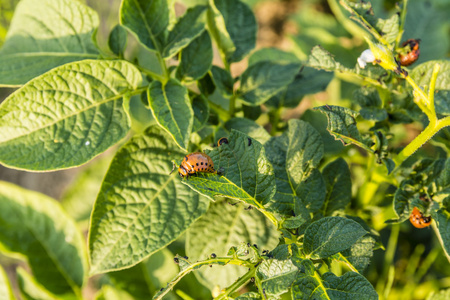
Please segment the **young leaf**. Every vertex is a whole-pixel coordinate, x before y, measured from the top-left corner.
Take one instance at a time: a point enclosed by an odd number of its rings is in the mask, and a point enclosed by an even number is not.
[[[110,34],[108,41],[108,45],[111,51],[116,55],[120,57],[123,57],[127,42],[127,32],[125,28],[119,24],[117,24],[113,29]]]
[[[62,298],[58,297],[47,290],[41,285],[36,281],[37,280],[21,267],[17,267],[17,276],[18,286],[22,299],[29,300],[39,299],[42,300],[57,300]],[[68,298],[73,297],[73,295],[67,294]],[[2,296],[4,294],[0,294]]]
[[[131,64],[124,61],[114,61],[86,60],[58,67],[34,79],[8,97],[0,106],[0,162],[8,166],[17,168],[37,171],[62,169],[81,165],[103,152],[126,136],[130,128],[129,118],[122,108],[123,98],[132,91],[136,89],[141,80],[141,73]]]
[[[228,62],[238,62],[255,47],[256,41],[257,25],[255,17],[251,9],[246,4],[239,0],[214,0],[215,7],[216,7],[222,16],[225,24],[226,29],[235,47],[235,49],[232,53],[228,52],[226,56]]]
[[[266,61],[262,61],[252,65],[242,74],[239,95],[245,104],[255,106],[262,104],[279,92],[293,81],[301,66],[297,63],[288,63],[290,64]]]
[[[0,294],[2,298],[0,299],[5,300],[14,300],[15,298],[12,291],[11,286],[6,273],[2,266],[0,264]]]
[[[86,267],[86,259],[81,235],[76,226],[75,222],[67,215],[56,201],[42,194],[26,190],[12,184],[0,181],[0,242],[4,251],[18,253],[26,257],[32,271],[37,281],[52,293],[59,295],[69,293],[81,294],[80,288],[83,284]]]
[[[246,206],[242,204],[233,206],[224,201],[212,204],[208,212],[193,225],[188,231],[186,243],[186,255],[193,260],[203,259],[214,253],[219,257],[227,255],[227,250],[231,247],[239,244],[243,242],[257,245],[259,249],[271,249],[275,247],[278,241],[279,234],[269,220],[256,210],[246,210]],[[217,285],[224,289],[245,273],[248,269],[233,265],[224,266],[220,266],[209,268],[203,268],[195,272],[196,277],[205,285],[212,289]]]
[[[214,196],[223,196],[242,201],[261,210],[265,204],[269,202],[275,192],[275,183],[273,169],[270,163],[265,156],[265,150],[259,142],[238,131],[232,130],[228,140],[229,144],[223,144],[219,147],[209,152],[205,152],[212,158],[216,170],[221,170],[220,174],[200,173],[181,181],[198,192],[214,200]]]
[[[207,7],[199,5],[188,9],[186,13],[177,22],[169,33],[167,40],[164,45],[162,52],[162,56],[167,59],[179,52],[183,48],[187,46],[191,41],[201,34],[204,30],[205,24],[203,20],[203,14]]]
[[[356,222],[352,220],[340,217],[326,217],[312,223],[306,230],[304,240],[304,252],[310,257],[314,259],[325,258],[349,248],[359,240],[363,236],[367,233],[363,228],[363,227]]]
[[[323,171],[323,177],[325,181],[326,185],[327,192],[324,203],[322,208],[324,215],[329,215],[335,211],[340,209],[344,209],[351,199],[351,180],[350,171],[348,166],[344,159],[340,158],[331,163],[326,166]]]
[[[155,50],[161,53],[167,38],[168,33],[167,29],[170,20],[169,15],[170,15],[168,1],[166,0],[156,0],[152,1],[142,0],[123,0],[120,9],[120,23],[131,31],[141,43],[151,50]]]
[[[295,278],[298,272],[298,268],[293,264],[291,260],[283,260],[269,259],[263,261],[257,268],[256,275],[259,279],[261,283],[261,286],[265,292],[265,295],[277,297],[286,292],[291,285]]]
[[[207,31],[204,31],[201,35],[196,38],[185,48],[181,52],[180,59],[180,63],[177,68],[176,75],[179,80],[188,82],[197,80],[201,78],[208,72],[212,65],[213,51],[210,37]]]
[[[87,59],[95,59],[98,55],[98,51],[91,39],[92,34],[99,24],[97,13],[88,7],[77,1],[61,0],[23,0],[18,3],[5,43],[0,51],[0,85],[15,86],[24,84],[31,79],[48,71],[55,67],[71,62]]]
[[[206,198],[202,197],[181,183],[177,174],[168,175],[172,169],[172,159],[179,160],[185,155],[177,146],[171,137],[158,126],[150,126],[144,134],[133,137],[115,156],[107,173],[93,210],[89,237],[89,244],[91,263],[91,274],[101,273],[113,270],[119,270],[136,264],[177,238],[198,218],[207,211],[209,202]]]
[[[328,121],[327,130],[334,136],[336,140],[340,140],[344,145],[354,144],[366,150],[366,151],[373,152],[362,140],[362,139],[356,125],[356,120],[355,120],[358,115],[358,113],[350,109],[342,107],[334,106],[329,106],[328,105],[324,106],[313,108],[327,115]]]
[[[194,116],[188,94],[187,88],[182,85],[175,79],[171,79],[166,83],[164,84],[159,81],[154,81],[149,85],[148,94],[149,105],[155,118],[159,125],[167,131],[172,137],[180,148],[187,150],[190,134],[192,130]]]

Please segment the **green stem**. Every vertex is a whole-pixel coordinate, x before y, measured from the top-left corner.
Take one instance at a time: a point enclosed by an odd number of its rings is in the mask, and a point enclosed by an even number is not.
[[[431,123],[434,119],[436,119],[436,116],[434,112],[430,110],[430,105],[429,100],[426,94],[425,93],[415,82],[409,75],[405,76],[404,75],[405,80],[413,87],[414,99],[415,102],[428,117]],[[433,92],[434,94],[434,89]]]
[[[211,101],[208,101],[209,105],[217,114],[221,120],[225,122],[229,120],[231,117],[230,113],[226,110],[224,109],[220,106],[216,104]]]
[[[401,39],[404,31],[404,27],[406,18],[407,4],[408,0],[403,0],[403,4],[402,11],[400,17],[400,24],[398,33],[396,39],[396,48],[398,48],[400,44]]]
[[[236,97],[236,95],[232,95],[230,99],[229,106],[229,113],[230,117],[233,117],[235,113]]]
[[[163,80],[160,81],[164,84],[170,79],[170,77],[166,64],[164,60],[159,52],[157,52],[156,55],[162,71],[163,71]]]
[[[229,294],[230,294],[238,290],[242,287],[247,284],[249,280],[253,277],[255,277],[256,269],[255,267],[252,267],[248,272],[241,277],[230,286],[224,290],[221,294],[214,298],[214,300],[219,300],[228,299]]]
[[[281,104],[273,113],[273,118],[272,125],[270,133],[273,137],[277,132],[278,126],[279,120],[280,122],[282,106]]]

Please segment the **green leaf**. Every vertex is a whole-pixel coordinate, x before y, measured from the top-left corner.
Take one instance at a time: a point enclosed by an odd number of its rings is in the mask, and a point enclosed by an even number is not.
[[[121,5],[119,19],[120,17],[120,23],[131,31],[141,43],[151,50],[155,50],[161,53],[167,38],[168,33],[167,29],[170,19],[170,14],[168,2],[167,0],[156,0],[152,1],[142,0],[123,0]]]
[[[226,70],[216,66],[212,66],[211,71],[212,80],[217,89],[225,96],[229,96],[233,95],[233,89],[234,81],[229,71]]]
[[[326,166],[323,171],[323,177],[325,181],[327,193],[322,209],[324,215],[330,215],[335,211],[340,209],[344,209],[351,200],[351,176],[349,168],[346,162],[343,158],[339,158],[334,161]]]
[[[265,61],[262,61],[250,66],[241,76],[241,84],[239,92],[239,95],[245,104],[253,106],[259,105],[265,102],[291,83],[300,69],[300,64],[294,63],[288,63],[290,64]]]
[[[225,51],[227,61],[231,63],[240,61],[255,47],[256,43],[257,23],[254,15],[251,9],[246,4],[239,0],[213,0],[214,4],[216,8],[220,13],[223,19],[225,29],[228,34],[231,41],[235,48],[235,50],[228,45],[228,47],[224,49]]]
[[[361,299],[374,300],[378,300],[378,295],[373,287],[367,279],[363,276],[358,273],[354,272],[348,272],[343,275],[339,277],[334,274],[330,272],[326,272],[322,277],[327,286],[327,294],[330,299],[341,299],[356,300]]]
[[[224,124],[223,132],[220,132],[220,137],[216,131],[216,140],[224,136],[228,136],[233,129],[234,129],[246,134],[252,138],[253,138],[262,144],[265,144],[270,138],[270,134],[261,126],[255,122],[245,118],[232,118]]]
[[[162,56],[167,59],[174,55],[189,44],[193,40],[201,34],[204,30],[205,24],[203,16],[205,11],[207,7],[199,5],[188,9],[186,13],[180,18],[169,33],[167,40],[164,45],[164,49],[162,51]],[[196,54],[201,55],[200,52]]]
[[[336,140],[340,140],[344,145],[354,144],[366,150],[366,151],[373,152],[363,141],[356,125],[356,120],[355,120],[358,115],[358,113],[350,109],[344,107],[334,106],[329,106],[328,105],[324,106],[313,108],[327,115],[328,121],[327,130],[333,135]]]
[[[108,41],[108,45],[111,51],[116,55],[120,57],[123,57],[127,43],[127,32],[125,28],[119,24],[117,24],[110,33]]]
[[[320,172],[314,170],[322,158],[324,152],[322,139],[319,133],[310,125],[304,121],[296,120],[290,120],[288,123],[288,129],[281,137],[273,137],[265,145],[267,156],[274,168],[277,190],[274,198],[269,207],[282,214],[289,214],[294,208],[296,201],[303,203],[300,207],[305,206],[312,211],[317,211],[322,205],[325,195],[325,186]],[[296,211],[296,214],[301,214],[301,211]]]
[[[207,13],[207,22],[209,31],[211,35],[215,41],[219,50],[224,57],[229,57],[235,52],[236,48],[227,30],[227,25],[225,21],[224,17],[216,6],[214,1],[209,1],[209,9]]]
[[[207,121],[209,117],[209,105],[207,99],[202,95],[196,95],[193,99],[192,103],[192,107],[194,116],[193,123],[193,130],[191,131],[195,132],[199,130],[204,126]]]
[[[165,248],[153,254],[146,260],[130,268],[115,272],[108,273],[108,277],[116,289],[126,291],[136,299],[150,299],[157,291],[178,274],[178,268],[174,262],[172,253]]]
[[[176,77],[180,80],[188,82],[197,80],[201,78],[208,72],[212,65],[213,51],[210,37],[207,31],[204,31],[201,35],[196,38],[185,48],[181,52],[180,58],[180,62],[177,68]]]
[[[359,273],[363,273],[369,264],[371,259],[373,255],[373,249],[375,245],[375,239],[371,236],[367,234],[359,239],[356,243],[349,248],[336,255],[336,259],[340,261],[348,262],[354,266],[358,271]]]
[[[440,238],[439,239],[446,254],[448,259],[450,256],[450,208],[449,210],[450,204],[450,198],[447,198],[446,203],[438,210],[432,214],[434,220],[435,220],[437,227],[437,231]]]
[[[188,89],[175,79],[171,79],[164,84],[159,81],[154,81],[149,85],[148,92],[149,105],[155,118],[159,125],[167,131],[172,137],[180,148],[187,150],[190,134],[192,130],[194,116],[188,94]]]
[[[263,206],[268,203],[275,193],[275,180],[272,167],[265,155],[265,150],[259,142],[238,131],[232,130],[228,139],[229,143],[222,145],[211,151],[205,152],[212,158],[216,170],[221,170],[220,175],[208,173],[199,173],[184,180],[182,182],[198,192],[214,200],[214,196],[223,196],[242,201],[259,209],[263,209]]]
[[[450,61],[440,60],[429,61],[421,64],[414,68],[410,75],[413,80],[420,86],[429,86],[430,83],[435,63],[440,65],[440,70],[436,82],[436,87],[435,85],[436,90],[450,90]]]
[[[0,162],[11,167],[36,171],[63,169],[80,165],[88,161],[123,139],[130,129],[130,120],[122,108],[123,98],[132,91],[136,89],[141,80],[141,73],[131,64],[124,61],[94,61],[86,60],[65,65],[54,69],[34,79],[8,97],[0,106]]]
[[[281,62],[290,63],[299,63],[300,61],[295,54],[290,52],[286,52],[280,49],[276,48],[263,48],[256,51],[251,54],[248,60],[248,66],[252,65],[258,62],[265,61]]]
[[[29,265],[37,281],[52,293],[57,294],[74,293],[81,296],[80,288],[83,284],[86,261],[84,243],[74,221],[67,215],[56,201],[42,194],[26,190],[12,184],[0,181],[0,243],[3,250],[9,252],[18,253],[26,257]]]
[[[317,70],[309,67],[303,67],[300,72],[295,77],[293,81],[284,89],[276,95],[269,99],[265,104],[273,107],[277,107],[281,106],[294,108],[298,105],[305,95],[312,94],[322,91],[324,91],[334,76],[334,73],[321,70]]]
[[[261,282],[261,286],[265,292],[266,296],[273,296],[277,297],[284,293],[286,293],[294,280],[298,272],[298,268],[293,264],[291,260],[283,260],[269,259],[263,261],[257,268],[256,275]]]
[[[248,292],[243,294],[242,294],[238,296],[235,300],[257,300],[261,299],[261,295],[255,292]]]
[[[322,300],[330,300],[326,293],[326,288],[323,283],[318,273],[316,273],[313,262],[309,260],[305,259],[298,259],[301,261],[293,263],[299,268],[299,273],[298,273],[294,282],[291,289],[291,293],[292,299],[297,300],[305,300],[309,299]]]
[[[136,264],[179,237],[195,220],[205,213],[208,207],[209,201],[183,185],[176,174],[168,175],[172,169],[172,159],[180,160],[185,155],[176,145],[172,138],[158,126],[150,126],[144,134],[133,137],[115,156],[106,175],[91,216],[91,224],[89,236],[89,244],[91,263],[91,274],[99,273],[126,268]]]
[[[13,86],[22,85],[33,78],[46,72],[55,67],[71,62],[87,59],[97,58],[98,51],[91,39],[92,34],[99,24],[97,13],[93,10],[77,1],[61,0],[23,0],[18,4],[5,42],[0,51],[0,85]]]
[[[18,286],[22,299],[27,300],[33,300],[37,299],[42,300],[57,300],[62,298],[56,296],[48,291],[41,285],[36,281],[37,280],[21,267],[17,267],[17,276]],[[73,295],[67,294],[68,298],[74,297]]]
[[[186,253],[188,257],[194,261],[208,257],[213,253],[220,257],[227,255],[227,249],[243,242],[257,245],[259,249],[271,249],[275,247],[278,242],[278,233],[276,229],[265,216],[256,210],[246,210],[246,206],[242,204],[233,206],[224,201],[212,204],[208,212],[193,225],[188,231],[186,243]],[[225,266],[214,266],[211,268],[203,268],[195,272],[196,277],[205,285],[211,289],[217,285],[224,288],[233,283],[236,279],[244,274],[247,270],[239,266],[231,265]]]
[[[356,101],[362,108],[359,112],[363,118],[367,120],[382,121],[387,119],[388,115],[386,110],[382,106],[382,102],[378,92],[375,88],[363,88],[357,89],[354,93],[354,98]]]
[[[352,220],[340,217],[326,217],[312,223],[306,230],[304,240],[304,252],[310,257],[314,259],[325,258],[349,248],[359,240],[363,236],[367,233],[360,224]]]
[[[94,161],[81,171],[68,188],[64,190],[64,192],[61,198],[61,205],[70,216],[76,221],[85,224],[88,229],[88,223],[95,200],[103,180],[112,158],[110,155],[105,157],[102,157]]]
[[[330,71],[340,70],[342,71],[347,69],[334,59],[333,55],[320,46],[316,46],[312,48],[311,53],[308,58],[307,66],[317,69],[321,70]]]
[[[6,273],[2,266],[0,264],[0,298],[3,300],[14,300],[15,298],[12,291],[10,282],[9,281]]]

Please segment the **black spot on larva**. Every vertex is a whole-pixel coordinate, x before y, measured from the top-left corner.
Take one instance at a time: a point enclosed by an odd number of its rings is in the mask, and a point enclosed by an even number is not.
[[[188,158],[189,157],[185,156],[185,161],[188,161]]]
[[[248,146],[251,146],[252,142],[252,141],[249,137],[248,139]]]
[[[202,165],[203,165],[203,162],[199,163]]]
[[[175,257],[174,260],[174,261],[177,265],[179,263],[179,259]]]
[[[196,162],[196,166],[199,166],[198,162],[197,164]]]

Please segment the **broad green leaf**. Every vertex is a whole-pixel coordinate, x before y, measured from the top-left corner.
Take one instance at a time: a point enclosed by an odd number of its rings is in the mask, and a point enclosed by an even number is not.
[[[246,134],[252,138],[253,138],[262,144],[265,144],[270,138],[270,134],[261,126],[255,122],[245,118],[233,118],[226,122],[223,128],[220,128],[224,131],[218,130],[216,133],[216,140],[220,139],[219,138],[228,136],[233,129],[234,129]]]
[[[326,293],[326,288],[323,283],[318,273],[316,273],[313,262],[309,260],[305,259],[306,260],[300,259],[300,262],[293,262],[299,269],[299,273],[298,273],[294,282],[291,289],[291,293],[292,299],[297,300],[305,300],[309,299],[322,300],[330,300]]]
[[[298,105],[305,95],[312,94],[322,91],[324,91],[334,76],[334,73],[321,70],[317,70],[309,67],[303,67],[290,84],[276,95],[270,98],[265,104],[273,107],[277,107],[281,106],[286,107],[295,107]]]
[[[288,123],[288,129],[282,136],[276,137],[272,137],[265,145],[267,156],[274,168],[277,191],[273,200],[270,204],[271,208],[283,214],[289,214],[294,208],[295,203],[298,202],[304,203],[300,207],[306,206],[310,211],[317,211],[322,205],[325,195],[325,186],[320,172],[314,170],[318,165],[323,155],[323,143],[320,134],[310,125],[304,121],[296,120],[290,120]],[[302,214],[299,210],[295,214]]]
[[[119,270],[136,264],[179,237],[195,220],[205,213],[210,201],[183,185],[175,172],[169,175],[172,169],[172,158],[180,162],[185,153],[180,150],[171,137],[158,126],[150,126],[144,134],[135,136],[119,150],[112,162],[97,198],[91,218],[91,224],[89,236],[89,243],[91,266],[91,274],[101,273],[113,270]]]
[[[263,261],[257,268],[256,275],[259,279],[261,283],[261,287],[265,290],[265,294],[268,296],[273,296],[277,297],[284,293],[286,293],[294,280],[298,272],[298,268],[293,264],[291,260],[283,260],[269,259]]]
[[[290,52],[286,52],[280,49],[276,48],[262,48],[252,53],[249,58],[248,61],[249,66],[261,61],[272,61],[276,62],[295,63],[299,63],[300,61],[295,54],[294,54]]]
[[[375,240],[372,236],[367,234],[359,239],[356,243],[346,250],[339,253],[332,257],[340,261],[347,262],[351,264],[357,269],[359,273],[363,273],[369,264],[373,255],[373,249],[375,244]]]
[[[230,57],[235,51],[236,47],[233,42],[227,29],[227,25],[223,16],[215,4],[215,1],[211,0],[213,1],[209,1],[209,8],[207,14],[207,22],[209,31],[211,35],[218,47],[220,52],[226,57]]]
[[[86,265],[86,257],[82,237],[76,226],[75,222],[67,215],[56,201],[42,194],[26,190],[12,184],[0,181],[0,245],[4,251],[20,254],[27,258],[30,267],[37,281],[52,293],[59,295],[69,293],[81,294],[80,289],[83,284]]]
[[[5,42],[0,51],[0,85],[15,86],[24,84],[31,79],[48,71],[55,67],[71,62],[87,59],[97,58],[98,51],[91,39],[92,34],[99,24],[97,13],[93,10],[77,1],[65,0],[21,0],[17,7]]]
[[[255,17],[251,9],[246,4],[239,0],[213,0],[215,6],[222,16],[226,31],[235,47],[231,52],[232,48],[226,49],[226,58],[229,63],[241,61],[255,46],[256,42],[257,25]]]
[[[358,113],[350,109],[344,107],[334,106],[329,106],[328,105],[324,106],[313,108],[327,115],[328,121],[327,130],[333,135],[336,140],[340,140],[344,145],[354,144],[366,150],[366,151],[373,152],[363,141],[356,125],[356,120],[355,120],[358,115]]]
[[[378,19],[376,26],[377,29],[383,37],[388,43],[394,43],[399,32],[399,14],[395,13],[388,19]]]
[[[169,33],[167,40],[164,45],[164,49],[162,51],[162,56],[167,59],[179,52],[183,48],[187,46],[187,45],[204,31],[205,25],[203,16],[207,6],[196,6],[192,8],[189,8],[185,14],[180,18]],[[196,54],[201,55],[200,52]]]
[[[243,242],[257,245],[259,249],[271,249],[275,247],[278,241],[278,233],[275,228],[266,217],[255,209],[247,210],[245,204],[240,204],[233,206],[224,201],[212,204],[208,212],[193,225],[188,231],[186,243],[186,253],[189,258],[194,261],[208,257],[214,252],[218,257],[227,255],[227,250],[231,247],[239,244]],[[242,267],[233,265],[215,266],[211,268],[202,268],[194,273],[200,281],[211,289],[218,284],[222,289],[233,283],[238,277],[243,275],[248,270]]]
[[[0,299],[3,300],[14,300],[15,298],[13,294],[9,280],[5,271],[1,265],[0,266]]]
[[[34,79],[8,97],[0,106],[0,162],[7,166],[23,169],[38,171],[63,169],[80,165],[90,160],[124,138],[130,129],[130,120],[122,108],[123,98],[132,91],[136,89],[141,80],[141,76],[138,70],[130,63],[123,61],[94,61],[86,60],[58,67]]]
[[[334,161],[326,166],[322,172],[323,176],[326,186],[327,191],[324,203],[322,209],[324,215],[331,215],[335,211],[340,209],[344,209],[350,202],[351,198],[351,176],[349,168],[347,164],[343,158],[339,158]]]
[[[205,124],[207,121],[209,117],[209,105],[207,99],[202,95],[196,95],[192,100],[192,107],[194,116],[193,123],[193,132],[200,130]]]
[[[17,270],[17,276],[18,286],[22,299],[27,300],[33,300],[37,299],[42,300],[56,300],[61,299],[48,291],[41,285],[26,271],[22,268],[20,266]],[[67,294],[68,298],[72,297],[75,298],[74,295]]]
[[[375,290],[371,284],[365,277],[358,273],[354,272],[348,272],[343,275],[339,277],[334,274],[330,272],[326,272],[322,277],[327,287],[327,294],[330,299],[340,299],[357,300],[361,299],[368,300],[378,300],[378,295]]]
[[[201,35],[196,38],[185,48],[181,52],[180,58],[180,62],[177,68],[176,76],[179,80],[188,82],[197,80],[201,78],[208,72],[212,65],[213,51],[210,37],[207,31],[204,31]]]
[[[440,237],[440,241],[444,250],[448,257],[450,257],[450,208],[449,210],[450,204],[450,198],[447,198],[444,205],[438,210],[432,214],[433,218],[437,224],[438,234]]]
[[[167,131],[172,137],[180,148],[186,150],[188,146],[190,134],[192,130],[194,116],[188,94],[188,89],[175,79],[171,79],[164,84],[159,81],[154,81],[149,85],[148,94],[149,105],[155,118],[159,125]]]
[[[394,210],[398,218],[397,220],[390,220],[388,221],[396,223],[398,222],[402,222],[406,220],[410,217],[409,201],[414,195],[414,190],[412,187],[413,182],[410,180],[405,180],[401,182],[401,183],[398,189],[395,191],[393,205]]]
[[[345,250],[349,248],[359,240],[363,236],[367,233],[363,228],[363,227],[356,222],[352,220],[340,217],[326,217],[312,223],[306,230],[304,240],[304,250],[307,255],[313,259],[326,258],[332,255]]]
[[[418,1],[408,2],[403,38],[421,38],[420,49],[420,55],[417,64],[430,60],[446,57],[450,46],[450,38],[447,31],[448,25],[448,17],[449,11],[447,2],[447,8],[439,7],[435,1],[428,2]]]
[[[76,221],[87,225],[97,195],[100,189],[103,180],[112,158],[110,155],[105,157],[102,157],[94,161],[81,171],[71,184],[64,192],[61,198],[61,205],[70,216]]]
[[[130,268],[115,272],[108,273],[108,276],[115,288],[126,291],[136,299],[149,299],[164,286],[174,277],[178,274],[178,268],[174,262],[172,253],[165,248],[153,254],[146,260]]]
[[[243,294],[242,294],[238,296],[235,300],[257,300],[261,299],[261,297],[259,293],[253,292],[248,292]]]
[[[233,89],[234,81],[229,71],[226,70],[216,66],[212,66],[211,71],[212,80],[215,86],[219,91],[219,92],[225,96],[231,96],[233,93]]]
[[[413,69],[413,70],[410,74],[411,78],[420,86],[429,86],[430,84],[432,74],[433,70],[435,64],[439,64],[440,68],[436,82],[436,86],[435,87],[437,91],[442,90],[450,90],[450,61],[440,60],[433,60],[419,65]]]
[[[336,62],[332,54],[331,54],[320,46],[316,46],[312,48],[311,53],[308,58],[307,66],[317,69],[321,70],[330,71],[340,70],[342,71],[346,69],[343,65],[338,62]]]
[[[127,43],[127,32],[125,28],[119,24],[117,24],[113,29],[110,34],[108,40],[108,45],[111,51],[116,55],[120,57],[123,57]]]
[[[170,21],[169,1],[165,0],[156,0],[152,1],[142,0],[123,0],[120,9],[120,23],[131,31],[141,43],[151,50],[155,50],[161,53],[167,38],[168,34],[167,28]]]
[[[214,196],[223,196],[242,201],[259,209],[263,209],[263,206],[269,202],[275,193],[275,180],[272,166],[265,156],[265,150],[259,142],[238,131],[232,130],[228,138],[229,143],[222,145],[211,151],[205,152],[212,158],[216,170],[220,170],[220,174],[201,173],[182,180],[182,182],[198,192],[214,200]]]
[[[286,87],[293,81],[300,68],[300,64],[296,63],[288,63],[290,64],[265,61],[255,63],[245,70],[241,77],[241,84],[239,92],[239,95],[243,102],[248,105],[255,106],[262,104]]]

